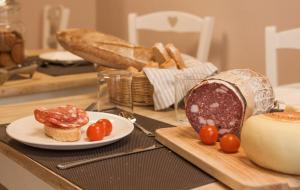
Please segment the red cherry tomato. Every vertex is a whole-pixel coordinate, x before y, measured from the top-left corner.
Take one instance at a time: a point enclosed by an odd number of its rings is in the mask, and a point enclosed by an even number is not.
[[[90,141],[95,141],[102,140],[104,137],[106,132],[104,127],[94,124],[91,124],[88,128],[86,134],[87,132],[87,137],[88,137]]]
[[[110,134],[112,130],[112,123],[107,119],[101,119],[97,121],[96,124],[97,125],[104,127],[106,132],[105,135],[106,136],[110,135]]]
[[[233,153],[237,152],[240,146],[240,141],[238,137],[236,135],[232,134],[226,134],[221,138],[220,143],[220,147],[223,152],[228,153]]]
[[[205,125],[203,126],[202,126],[199,132],[199,137],[203,144],[210,145],[214,144],[217,141],[218,137],[218,130],[215,126]]]

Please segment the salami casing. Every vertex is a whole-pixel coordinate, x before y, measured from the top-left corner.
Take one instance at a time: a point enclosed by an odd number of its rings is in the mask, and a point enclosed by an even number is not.
[[[252,115],[268,112],[274,107],[274,95],[272,87],[267,78],[260,74],[248,69],[236,69],[232,70],[226,71],[202,81],[191,90],[186,98],[186,115],[193,128],[198,132],[203,125],[216,125],[219,129],[219,134],[223,135],[227,133],[233,133],[239,136],[240,130],[244,120]]]

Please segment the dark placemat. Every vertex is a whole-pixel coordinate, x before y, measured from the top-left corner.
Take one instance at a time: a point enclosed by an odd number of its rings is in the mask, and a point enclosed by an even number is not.
[[[4,131],[6,127],[0,126],[0,140],[39,163],[84,189],[174,189],[189,189],[211,183],[216,181],[215,179],[168,149],[164,148],[122,157],[115,158],[89,164],[65,170],[56,169],[56,165],[63,162],[77,160],[85,158],[89,158],[101,155],[108,155],[113,153],[131,150],[138,147],[147,147],[155,143],[157,143],[153,137],[148,137],[136,128],[131,135],[113,144],[98,148],[84,150],[60,151],[46,150],[29,147],[9,138]],[[153,131],[158,128],[171,127],[171,125],[139,115],[136,115],[139,122],[146,128]]]
[[[77,62],[73,64],[63,64],[46,62],[40,59],[37,56],[27,57],[24,64],[27,65],[34,63],[37,63],[39,66],[37,70],[37,71],[53,76],[58,76],[76,74],[92,72],[96,72],[96,70],[93,64],[94,63],[86,62],[88,61],[83,61]]]

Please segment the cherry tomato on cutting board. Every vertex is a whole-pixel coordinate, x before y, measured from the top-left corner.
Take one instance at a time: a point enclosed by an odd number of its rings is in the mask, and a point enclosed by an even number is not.
[[[99,125],[93,124],[91,124],[88,128],[86,133],[88,138],[89,138],[90,141],[95,141],[102,140],[104,137],[106,133],[105,128],[105,127]]]
[[[112,123],[107,119],[101,119],[97,121],[96,124],[97,125],[104,127],[106,132],[105,135],[106,136],[110,135],[110,134],[112,130]]]
[[[204,127],[203,125],[199,131],[199,137],[203,144],[210,145],[215,144],[216,140],[217,142],[218,136],[218,131],[217,127],[208,125],[204,125]]]
[[[232,134],[226,134],[223,136],[222,137],[220,141],[220,147],[223,152],[228,153],[233,153],[237,152],[240,146],[240,141],[238,137],[236,135]]]

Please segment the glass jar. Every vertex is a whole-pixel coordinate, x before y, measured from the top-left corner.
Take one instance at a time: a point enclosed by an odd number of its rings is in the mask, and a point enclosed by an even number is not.
[[[24,32],[24,26],[21,20],[20,11],[20,7],[19,3],[15,0],[0,0],[0,67],[11,68],[21,64],[24,62],[24,41],[22,33]]]

